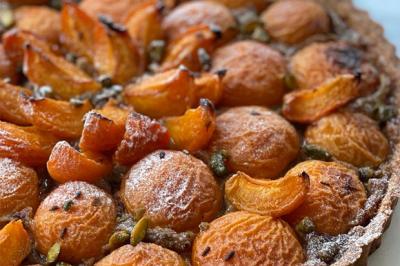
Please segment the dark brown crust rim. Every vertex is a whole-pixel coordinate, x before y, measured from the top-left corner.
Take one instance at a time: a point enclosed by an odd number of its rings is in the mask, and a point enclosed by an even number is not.
[[[390,139],[393,151],[392,155],[385,167],[392,174],[389,183],[388,191],[383,199],[377,214],[366,227],[355,228],[361,232],[361,236],[348,244],[347,250],[338,261],[333,264],[338,266],[357,265],[367,265],[368,255],[377,249],[381,242],[384,231],[389,227],[394,208],[400,195],[400,117],[398,117],[387,125],[386,130],[387,135]],[[357,9],[353,4],[351,0],[318,0],[319,2],[335,11],[342,17],[349,27],[361,34],[365,40],[367,45],[367,52],[375,58],[377,67],[391,79],[394,90],[393,93],[393,103],[400,109],[400,61],[396,56],[395,47],[386,40],[383,33],[383,28],[371,19],[367,12]]]

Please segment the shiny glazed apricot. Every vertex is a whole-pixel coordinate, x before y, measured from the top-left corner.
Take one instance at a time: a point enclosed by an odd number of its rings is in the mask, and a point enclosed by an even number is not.
[[[178,68],[161,73],[145,78],[137,83],[126,87],[124,93],[124,98],[127,103],[133,106],[136,111],[154,118],[160,118],[164,116],[172,116],[181,115],[195,103],[196,98],[194,92],[194,80],[190,72],[185,68]]]
[[[95,183],[111,172],[112,168],[111,161],[103,155],[90,152],[81,153],[73,148],[67,141],[61,141],[56,144],[52,151],[49,159],[47,163],[47,168],[50,175],[53,179],[60,183],[64,183],[70,181],[87,181],[85,182]]]
[[[283,221],[269,216],[263,216],[246,212],[234,212],[225,215],[211,222],[209,228],[197,236],[194,243],[192,254],[192,261],[193,265],[227,265],[227,264],[248,266],[255,265],[300,265],[305,259],[304,253],[302,248],[290,226]]]
[[[210,73],[206,72],[202,73],[200,77],[196,77],[194,81],[195,83],[195,93],[199,100],[203,98],[211,101],[215,105],[219,103],[223,92],[223,88],[222,79],[225,73],[223,70],[216,73]]]
[[[22,98],[20,98],[21,93],[22,94],[29,96],[32,94],[31,90],[25,88],[12,85],[3,81],[0,81],[0,119],[4,121],[10,122],[19,125],[29,125],[30,123],[25,114],[22,107]]]
[[[222,32],[226,32],[235,26],[236,24],[234,17],[226,7],[217,3],[209,1],[194,1],[181,4],[167,15],[163,21],[163,28],[170,40],[173,40],[179,37],[183,34],[190,28],[199,24],[214,25],[220,28]]]
[[[304,200],[309,186],[309,180],[307,175],[285,175],[284,177],[274,180],[264,180],[254,179],[242,172],[238,172],[238,173],[229,178],[225,184],[225,196],[237,209],[251,212],[263,215],[267,215],[275,217],[279,217],[289,213],[296,209]]]
[[[89,101],[85,101],[82,105],[78,106],[71,104],[70,102],[45,98],[36,99],[31,97],[23,97],[22,104],[22,108],[25,116],[29,122],[41,130],[51,133],[61,138],[76,139],[80,137],[83,128],[83,124],[82,120],[84,116],[92,107],[91,103]]]
[[[330,24],[330,20],[326,11],[317,3],[311,0],[286,0],[277,2],[272,5],[261,15],[261,19],[263,22],[268,33],[275,39],[281,42],[292,44],[298,43],[315,34],[321,34],[329,32]]]
[[[58,187],[45,198],[41,203],[35,215],[33,222],[33,232],[37,245],[37,249],[43,254],[47,254],[48,250],[56,243],[60,243],[61,247],[58,260],[78,264],[83,260],[102,255],[102,246],[106,244],[113,231],[116,221],[116,208],[110,195],[93,185],[83,182],[68,182]]]
[[[352,75],[345,74],[347,75],[341,75],[327,81],[318,87],[312,90],[300,90],[289,93],[284,96],[284,103],[282,108],[282,112],[285,117],[286,118],[291,121],[303,123],[309,123],[314,121],[342,106],[354,99],[359,95],[359,89],[360,81]]]
[[[30,253],[31,247],[31,242],[28,233],[24,228],[21,220],[15,220],[17,221],[12,221],[0,230],[0,264],[10,266],[19,266],[25,258]]]
[[[125,132],[123,138],[114,155],[114,160],[120,164],[127,165],[132,165],[148,154],[156,150],[167,148],[170,140],[170,137],[167,129],[158,122],[138,113],[131,113],[128,117],[125,128]]]
[[[60,24],[60,17],[58,12],[53,9],[43,6],[23,6],[15,9],[14,13],[16,25],[15,26],[20,29],[30,31],[44,38],[52,43],[57,43],[59,39],[59,35],[61,27]]]
[[[173,141],[173,147],[182,150],[186,150],[190,152],[194,152],[206,147],[212,136],[215,130],[216,124],[216,119],[214,106],[209,100],[201,99],[199,108],[193,109],[189,109],[183,116],[166,118],[164,123]]]
[[[384,135],[380,131],[378,126],[375,121],[360,113],[338,112],[325,117],[319,120],[307,128],[305,135],[305,140],[309,143],[320,146],[338,159],[352,164],[358,167],[370,166],[373,167],[377,166],[385,160],[389,153],[390,149],[388,141]]]
[[[30,207],[35,210],[39,203],[39,184],[36,172],[32,169],[23,165],[20,163],[7,158],[1,158],[0,161],[0,217],[9,216],[25,208]]]
[[[306,217],[310,218],[314,224],[317,232],[335,235],[345,233],[352,227],[351,222],[355,217],[358,211],[363,208],[366,200],[366,193],[363,185],[359,179],[357,174],[354,170],[335,162],[310,161],[306,161],[297,165],[286,174],[291,175],[297,175],[305,172],[310,178],[310,188],[303,203],[297,209],[287,216],[287,221],[294,226]]]
[[[96,20],[99,15],[106,15],[111,17],[114,21],[119,22],[123,22],[123,20],[129,12],[129,10],[137,4],[143,1],[141,0],[117,0],[119,1],[111,0],[82,0],[79,6],[83,10]]]
[[[217,117],[216,129],[208,148],[209,152],[226,151],[228,158],[227,164],[232,172],[241,171],[255,178],[273,178],[278,177],[291,161],[295,159],[299,150],[299,138],[296,131],[293,126],[284,119],[267,108],[254,106],[248,106],[246,107],[237,107],[229,109],[218,116]]]
[[[5,79],[9,79],[12,83],[17,83],[20,77],[20,75],[17,70],[17,68],[14,64],[8,57],[4,48],[4,44],[0,44],[0,79],[4,80]]]
[[[14,159],[30,166],[43,166],[46,162],[50,155],[51,151],[57,140],[54,136],[39,130],[34,127],[23,127],[0,121],[0,157],[4,157]]]
[[[144,215],[149,218],[151,226],[169,227],[177,231],[196,230],[200,222],[212,220],[221,206],[221,191],[208,167],[201,161],[187,154],[177,151],[169,151],[159,150],[147,156],[132,167],[125,177],[121,187],[121,197],[126,208],[132,215],[141,210],[145,211]]]
[[[127,265],[144,266],[150,266],[154,265],[163,266],[184,266],[186,265],[183,260],[178,254],[173,251],[163,248],[160,246],[150,243],[144,243],[142,242],[135,246],[127,245],[121,247],[110,254],[95,264],[95,266],[123,266]]]
[[[272,106],[281,103],[285,88],[283,83],[283,79],[286,70],[285,61],[282,55],[268,46],[254,41],[239,41],[220,48],[213,54],[211,71],[217,71],[223,69],[227,70],[226,74],[223,79],[223,85],[224,89],[221,104],[225,106],[258,105]]]

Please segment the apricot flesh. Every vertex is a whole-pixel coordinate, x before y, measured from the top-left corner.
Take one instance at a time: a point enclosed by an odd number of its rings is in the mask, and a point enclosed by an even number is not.
[[[281,178],[273,180],[265,180],[255,179],[239,171],[238,173],[229,178],[225,184],[225,197],[239,210],[247,211],[263,215],[268,215],[274,217],[279,217],[289,213],[296,209],[305,199],[309,184],[309,180],[307,175],[286,175]]]
[[[10,266],[19,266],[25,258],[30,253],[31,247],[31,242],[28,233],[24,228],[21,220],[15,220],[7,224],[4,228],[0,230],[0,264]]]
[[[30,90],[25,88],[12,85],[3,81],[0,81],[0,119],[4,121],[13,123],[19,125],[30,125],[30,123],[26,117],[23,110],[22,106],[22,102],[20,96],[22,94],[29,96],[33,93]]]

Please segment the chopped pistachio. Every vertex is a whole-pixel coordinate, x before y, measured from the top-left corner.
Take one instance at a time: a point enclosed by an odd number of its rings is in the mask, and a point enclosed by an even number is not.
[[[264,28],[265,27],[259,26],[257,26],[253,32],[251,36],[253,40],[254,40],[265,43],[269,41],[269,39],[270,39],[268,34]]]
[[[200,48],[197,50],[197,54],[198,58],[203,70],[206,71],[208,71],[211,67],[211,58],[207,51],[204,48]]]
[[[14,16],[11,7],[6,3],[0,3],[0,30],[3,31],[11,27],[14,23]]]
[[[57,262],[56,266],[71,266],[73,265],[65,262]]]
[[[142,241],[146,234],[147,229],[149,221],[149,219],[145,217],[144,217],[140,219],[134,227],[131,233],[130,240],[130,244],[134,246],[138,244],[138,243]]]
[[[388,105],[386,105],[382,104],[377,107],[374,112],[374,116],[376,120],[382,123],[384,123],[390,120],[396,116],[397,114],[397,110],[395,107]]]
[[[101,75],[97,78],[100,83],[101,83],[102,87],[107,88],[111,87],[113,85],[112,82],[112,78],[107,75]]]
[[[61,10],[62,6],[62,2],[64,1],[61,0],[50,0],[50,6],[55,9],[60,10]]]
[[[326,161],[330,161],[332,157],[331,154],[320,147],[316,145],[306,143],[306,144],[303,145],[302,149],[305,155],[310,158],[313,159]]]
[[[200,232],[203,232],[208,230],[210,226],[211,225],[207,222],[201,222],[199,225]]]
[[[129,242],[130,238],[130,236],[129,232],[125,231],[121,230],[123,231],[118,231],[113,234],[109,239],[109,240],[108,244],[111,250],[114,250]]]
[[[220,150],[222,151],[217,151],[212,154],[209,163],[209,165],[215,175],[219,177],[223,177],[229,174],[228,168],[227,168],[226,164],[227,156],[228,158],[226,151]]]
[[[293,90],[298,88],[298,86],[297,81],[295,77],[292,73],[288,72],[286,72],[283,79],[285,85],[288,89]]]
[[[339,251],[339,247],[337,243],[333,242],[327,242],[323,244],[321,248],[318,252],[318,258],[324,262],[328,263],[332,261],[338,252]]]
[[[58,243],[53,244],[53,245],[49,250],[47,254],[47,263],[52,263],[56,262],[60,253],[61,249],[61,244],[57,242]]]
[[[370,167],[361,167],[363,168],[359,168],[358,171],[360,179],[363,182],[367,182],[371,177],[372,179],[375,175],[375,171]]]
[[[261,25],[261,22],[257,14],[254,10],[247,9],[242,12],[238,13],[236,17],[239,23],[239,28],[241,33],[244,34],[249,34],[253,33],[256,28],[256,27]]]
[[[150,44],[148,50],[148,55],[149,57],[151,62],[156,63],[162,62],[161,61],[165,52],[166,44],[164,40],[153,40]]]
[[[307,234],[312,232],[315,230],[315,226],[313,222],[309,217],[304,217],[296,226],[296,231],[302,234]]]
[[[62,210],[67,211],[72,207],[73,203],[73,202],[72,200],[68,200],[64,203],[63,208],[64,209]]]

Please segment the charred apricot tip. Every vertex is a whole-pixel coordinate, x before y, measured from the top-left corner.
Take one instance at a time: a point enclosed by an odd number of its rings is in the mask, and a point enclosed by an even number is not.
[[[223,37],[223,33],[221,27],[217,26],[219,25],[213,24],[211,24],[208,26],[211,31],[215,35],[216,39],[221,39]]]
[[[220,69],[214,72],[214,73],[219,76],[220,80],[221,79],[226,75],[227,71],[227,69]]]
[[[215,111],[215,107],[213,103],[208,99],[204,98],[201,98],[199,102],[199,105],[206,108],[212,112],[214,113]]]
[[[164,0],[157,0],[155,4],[156,13],[157,11],[160,14],[162,14],[164,11],[166,7],[166,4],[165,6]]]
[[[361,71],[362,70],[357,69],[354,73],[354,77],[357,82],[360,83],[362,81],[363,75]]]
[[[306,180],[309,180],[310,178],[309,174],[305,171],[303,171],[298,175],[301,177]]]
[[[125,33],[127,32],[127,28],[124,25],[114,22],[111,17],[101,14],[103,15],[99,15],[98,18],[101,23],[107,27],[107,29],[111,30],[117,33]]]

